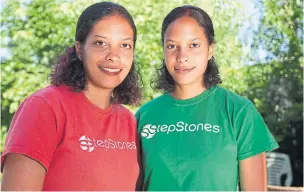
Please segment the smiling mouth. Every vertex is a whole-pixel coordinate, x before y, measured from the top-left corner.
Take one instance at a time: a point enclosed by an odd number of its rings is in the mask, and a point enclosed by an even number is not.
[[[174,68],[175,71],[180,74],[188,73],[192,71],[195,67],[191,68]]]
[[[120,69],[106,68],[100,68],[103,70],[105,70],[109,72],[118,72],[122,70]]]
[[[118,68],[113,68],[103,67],[99,66],[99,70],[100,68],[102,72],[108,75],[114,76],[112,75],[117,75],[123,70]]]

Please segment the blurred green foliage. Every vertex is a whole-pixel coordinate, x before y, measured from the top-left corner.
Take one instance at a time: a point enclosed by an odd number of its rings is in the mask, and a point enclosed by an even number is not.
[[[303,15],[302,6],[303,2],[296,0],[283,1],[281,0],[276,1],[264,0],[262,4],[257,3],[261,11],[261,21],[259,27],[254,36],[254,40],[252,46],[256,52],[253,51],[253,55],[258,53],[259,48],[263,48],[267,55],[262,61],[256,61],[255,58],[251,58],[255,65],[246,68],[246,72],[245,81],[249,88],[243,94],[253,101],[261,113],[268,126],[275,135],[282,137],[287,135],[296,134],[292,132],[291,128],[301,129],[303,134],[303,37]],[[299,133],[300,129],[295,131]]]
[[[126,7],[134,18],[138,31],[138,40],[136,45],[135,58],[136,66],[142,75],[144,96],[143,104],[161,94],[150,88],[150,83],[155,71],[161,65],[162,52],[160,37],[161,23],[166,14],[174,7],[184,4],[193,4],[202,8],[212,17],[216,35],[215,57],[220,69],[221,76],[223,80],[223,86],[235,92],[243,95],[251,99],[262,113],[269,127],[275,130],[278,137],[283,133],[289,121],[299,119],[302,103],[302,39],[298,37],[302,35],[302,14],[300,4],[298,0],[282,1],[276,1],[266,0],[262,2],[258,1],[261,5],[260,9],[263,14],[258,31],[257,31],[252,44],[252,51],[257,50],[262,45],[267,54],[274,56],[261,63],[254,54],[246,54],[238,37],[239,30],[247,16],[239,1],[219,0],[209,1],[193,0],[113,0]],[[6,131],[13,115],[20,103],[28,96],[49,83],[48,76],[52,64],[56,57],[64,51],[65,47],[73,45],[75,28],[77,18],[88,5],[100,1],[92,0],[77,0],[71,1],[55,0],[51,1],[45,0],[38,0],[24,1],[10,0],[3,9],[1,20],[1,47],[8,48],[11,55],[1,59],[1,94],[2,100],[1,115],[1,138],[3,142],[6,136]],[[252,66],[246,65],[249,61],[256,64]],[[136,108],[129,107],[133,112]],[[3,150],[3,143],[0,149]],[[285,49],[281,49],[282,45]]]
[[[291,186],[303,186],[303,8],[303,1],[297,0],[279,0],[275,1],[265,0],[261,2],[257,0],[257,5],[261,11],[260,24],[256,32],[252,46],[254,51],[262,48],[267,54],[264,60],[259,61],[255,61],[256,65],[246,68],[246,84],[248,84],[248,88],[244,94],[255,103],[268,126],[279,142],[280,147],[277,152],[288,154],[290,159],[293,177]],[[259,52],[253,51],[253,55]]]

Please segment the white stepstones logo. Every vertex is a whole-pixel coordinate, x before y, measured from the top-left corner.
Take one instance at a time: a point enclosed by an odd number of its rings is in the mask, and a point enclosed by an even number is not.
[[[101,140],[91,139],[84,135],[85,136],[81,136],[79,140],[80,144],[80,148],[85,151],[90,152],[97,148],[103,148],[107,150],[109,149],[113,149],[124,150],[122,149],[131,150],[135,150],[136,148],[136,143],[134,142],[130,142],[116,141],[111,139]]]
[[[147,138],[148,139],[152,138],[155,134],[157,130],[157,127],[154,125],[148,124],[144,126],[141,133],[142,136]]]
[[[93,151],[95,147],[94,148],[92,140],[86,137],[86,135],[85,135],[81,137],[80,138],[79,140],[81,149],[85,151],[91,152]]]
[[[207,123],[203,124],[203,123],[194,124],[186,123],[182,121],[180,121],[175,124],[165,125],[167,124],[160,125],[156,125],[148,124],[144,126],[141,132],[141,136],[146,138],[149,139],[153,137],[156,133],[166,133],[167,135],[173,132],[191,132],[204,131],[209,132],[216,133],[216,134],[220,132],[220,126]]]

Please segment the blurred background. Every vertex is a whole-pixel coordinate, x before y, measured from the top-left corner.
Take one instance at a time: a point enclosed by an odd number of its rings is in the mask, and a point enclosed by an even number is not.
[[[269,184],[280,186],[303,186],[303,0],[114,0],[126,8],[134,18],[138,31],[138,39],[135,54],[136,66],[142,76],[144,97],[141,104],[161,95],[150,87],[150,83],[155,71],[161,65],[162,52],[160,37],[161,23],[165,16],[173,8],[185,4],[190,4],[198,6],[205,10],[212,18],[216,34],[215,57],[220,69],[220,74],[223,80],[223,86],[251,100],[259,110],[269,128],[281,147],[267,156],[268,178]],[[88,5],[100,1],[88,0],[1,0],[1,43],[0,47],[1,71],[1,140],[0,151],[3,151],[3,147],[12,116],[21,102],[28,96],[37,90],[49,84],[48,75],[56,57],[62,53],[66,47],[74,45],[74,36],[77,19],[81,13]],[[140,107],[126,106],[134,112]]]

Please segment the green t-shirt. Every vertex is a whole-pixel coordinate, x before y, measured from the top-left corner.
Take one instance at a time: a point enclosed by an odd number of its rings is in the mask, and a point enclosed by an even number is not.
[[[174,98],[169,94],[165,94],[149,102],[140,108],[136,115],[138,123],[138,132],[141,136],[142,154],[142,163],[144,174],[144,190],[207,190],[211,191],[218,190],[237,190],[239,178],[238,167],[239,161],[266,151],[274,150],[278,145],[266,126],[262,118],[254,106],[250,101],[219,86],[214,86],[193,98],[185,100],[178,100]]]

